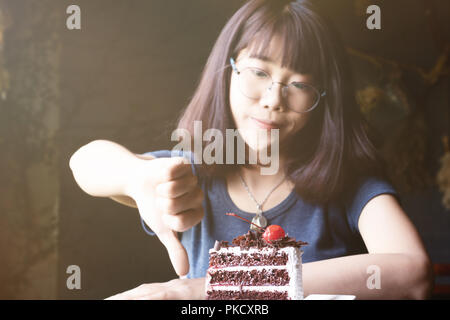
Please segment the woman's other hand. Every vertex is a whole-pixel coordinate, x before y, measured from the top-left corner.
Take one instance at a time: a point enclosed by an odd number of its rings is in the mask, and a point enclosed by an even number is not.
[[[143,284],[136,288],[107,298],[106,300],[201,300],[205,299],[205,278],[198,278],[194,279],[175,279],[162,283]]]

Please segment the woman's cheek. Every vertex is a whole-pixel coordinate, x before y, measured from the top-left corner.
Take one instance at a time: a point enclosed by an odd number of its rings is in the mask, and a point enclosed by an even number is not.
[[[284,131],[285,132],[280,132],[280,140],[284,140],[298,133],[306,124],[310,116],[306,115],[300,115],[302,116],[298,116],[290,121],[288,123],[282,131]]]
[[[303,114],[305,115],[299,115],[293,122],[292,126],[292,130],[294,134],[298,133],[306,124],[309,118],[309,115],[307,114]]]
[[[233,76],[231,80],[230,87],[229,95],[230,107],[236,126],[239,125],[235,122],[240,118],[241,118],[240,113],[242,113],[242,109],[237,106],[241,106],[243,102],[240,98],[239,90],[237,86],[237,81]]]
[[[239,129],[244,129],[251,125],[249,115],[245,112],[248,108],[247,103],[248,105],[248,101],[243,101],[239,98],[230,96],[230,107],[234,122],[235,126]]]

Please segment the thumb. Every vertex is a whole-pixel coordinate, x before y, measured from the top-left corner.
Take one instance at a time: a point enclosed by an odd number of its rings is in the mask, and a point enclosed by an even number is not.
[[[187,275],[189,268],[189,262],[186,250],[178,238],[176,232],[166,227],[159,216],[150,214],[154,211],[149,198],[142,197],[144,198],[137,198],[136,202],[140,215],[167,249],[171,262],[177,275],[181,277]]]
[[[178,276],[182,277],[186,276],[189,270],[189,262],[187,252],[186,250],[179,240],[175,231],[168,229],[157,233],[157,235],[160,240],[166,248],[168,252],[171,262]]]

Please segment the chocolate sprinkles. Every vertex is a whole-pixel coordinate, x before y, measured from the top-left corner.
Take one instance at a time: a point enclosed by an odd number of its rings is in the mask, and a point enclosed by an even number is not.
[[[256,248],[260,249],[265,247],[269,247],[277,249],[281,248],[290,247],[295,247],[299,248],[308,244],[307,242],[297,241],[293,238],[286,235],[286,236],[278,240],[267,241],[262,237],[263,233],[259,230],[249,230],[247,234],[238,236],[231,241],[234,246],[238,246],[242,249]],[[221,241],[221,247],[230,247],[229,243],[226,241]]]

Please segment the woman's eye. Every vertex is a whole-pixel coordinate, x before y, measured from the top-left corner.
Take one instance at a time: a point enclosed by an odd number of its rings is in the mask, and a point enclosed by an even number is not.
[[[299,82],[296,82],[292,83],[293,86],[299,89],[308,89],[308,86],[305,84]]]
[[[267,78],[268,76],[268,74],[263,71],[256,69],[251,69],[252,73],[257,77],[260,78]]]

